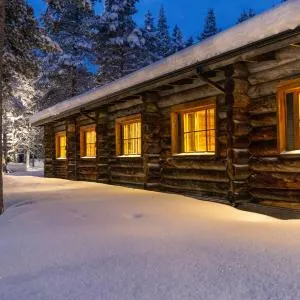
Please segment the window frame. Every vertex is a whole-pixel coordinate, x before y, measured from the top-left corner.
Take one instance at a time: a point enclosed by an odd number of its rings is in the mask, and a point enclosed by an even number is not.
[[[66,160],[67,158],[67,136],[66,131],[55,132],[55,158],[58,160]],[[64,136],[66,141],[65,150],[65,157],[62,157],[61,154],[60,138],[62,137]]]
[[[296,152],[300,154],[300,130],[299,126],[300,122],[300,114],[299,110],[300,100],[300,79],[297,79],[285,82],[278,86],[277,93],[277,105],[278,111],[277,115],[278,135],[278,150],[279,154],[292,154]],[[286,142],[287,134],[287,120],[286,116],[287,112],[286,98],[287,94],[293,93],[294,117],[293,119],[295,131],[295,139],[296,149],[291,150],[287,150],[287,140]]]
[[[172,156],[199,156],[203,157],[207,156],[212,157],[216,156],[217,150],[217,116],[216,97],[211,97],[213,98],[208,98],[194,101],[178,105],[171,108],[171,132]],[[185,113],[201,111],[210,108],[214,108],[215,114],[214,126],[215,136],[215,148],[213,152],[183,152],[184,148],[184,139],[183,116]],[[179,125],[178,119],[180,115],[181,120]]]
[[[95,159],[97,156],[97,134],[96,125],[94,124],[90,124],[92,125],[82,126],[80,128],[80,157],[83,159]],[[86,134],[86,132],[91,132],[89,131],[94,131],[95,133],[95,156],[87,156],[86,139],[85,140]]]
[[[135,114],[133,115],[132,115],[116,119],[115,122],[115,128],[116,148],[116,156],[121,157],[141,157],[142,155],[142,139],[143,141],[142,132],[142,121],[141,114]],[[140,122],[141,126],[140,147],[141,147],[140,152],[140,154],[124,154],[124,145],[122,135],[122,130],[124,125],[127,125],[133,123],[137,123],[135,122]]]

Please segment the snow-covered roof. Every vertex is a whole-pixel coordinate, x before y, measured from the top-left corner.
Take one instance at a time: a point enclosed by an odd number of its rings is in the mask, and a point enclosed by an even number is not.
[[[129,88],[132,88],[138,85],[164,76],[177,71],[238,49],[259,41],[287,31],[293,30],[300,26],[300,0],[289,0],[283,4],[236,26],[218,34],[202,42],[181,51],[175,54],[104,86],[92,90],[59,103],[38,113],[31,117],[31,123],[34,125],[40,125],[47,122],[48,119],[54,120],[59,118],[61,114],[67,113],[83,107],[94,102],[121,92]]]

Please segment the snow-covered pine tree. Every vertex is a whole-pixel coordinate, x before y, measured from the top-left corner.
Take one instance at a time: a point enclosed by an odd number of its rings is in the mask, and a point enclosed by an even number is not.
[[[38,62],[36,50],[45,50],[57,47],[49,38],[45,36],[34,17],[33,10],[25,0],[12,0],[8,1],[5,1],[5,12],[6,16],[5,23],[5,34],[3,58],[3,72],[4,76],[3,81],[4,85],[3,87],[5,95],[5,99],[8,99],[12,92],[15,80],[15,76],[19,74],[23,75],[29,78],[36,75],[38,70]]]
[[[3,134],[4,154],[5,158],[9,149],[6,147],[12,142],[8,139],[9,129],[13,127],[7,114],[14,112],[15,104],[15,96],[16,88],[20,83],[20,78],[31,80],[37,76],[38,70],[38,54],[44,51],[59,49],[58,48],[57,44],[53,43],[47,36],[45,36],[34,17],[33,10],[25,0],[11,0],[5,2],[5,12],[6,16],[5,23],[5,34],[3,54],[3,63],[2,67],[3,77],[2,83],[3,87],[3,97],[5,100],[3,104],[4,111],[3,118]]]
[[[256,14],[254,10],[252,9],[248,9],[250,10],[244,10],[241,14],[237,22],[237,24],[241,23],[255,16]]]
[[[8,155],[15,160],[17,159],[17,155],[22,153],[25,155],[27,167],[29,167],[29,160],[30,156],[42,157],[43,150],[41,128],[31,127],[29,121],[29,117],[37,111],[37,99],[39,95],[39,91],[35,89],[34,79],[19,75],[16,77],[16,83],[13,90],[13,97],[11,100],[10,111],[6,114],[8,128],[7,132],[8,150]]]
[[[203,31],[199,37],[198,36],[199,41],[205,40],[206,39],[216,34],[220,31],[217,26],[216,18],[215,13],[213,9],[209,9],[206,17]]]
[[[160,58],[162,58],[166,57],[171,54],[170,53],[171,40],[169,32],[169,28],[165,11],[163,6],[162,5],[159,12],[158,23],[158,27],[157,25],[158,31],[158,54]]]
[[[150,64],[160,59],[158,52],[158,38],[157,29],[154,24],[154,18],[151,12],[147,11],[144,22],[143,33],[145,40],[145,56],[147,60],[147,64]]]
[[[173,31],[171,41],[171,54],[175,53],[185,48],[185,44],[183,38],[182,32],[178,25],[175,25]]]
[[[87,65],[94,62],[92,31],[96,18],[93,7],[95,1],[87,0],[47,0],[47,8],[45,12],[42,16],[42,21],[45,29],[50,38],[59,44],[61,52],[51,53],[41,59],[42,68],[38,85],[44,93],[39,104],[41,109],[62,101],[90,89],[94,84],[93,75],[88,69]]]
[[[193,37],[191,35],[187,40],[185,44],[185,47],[188,47],[194,45],[195,42]]]
[[[133,15],[137,12],[136,7],[137,0],[106,0],[104,10],[98,25],[98,33],[95,38],[96,44],[95,50],[97,58],[97,62],[100,67],[100,71],[97,77],[97,81],[101,85],[111,82],[137,70],[147,64],[144,57],[145,41],[141,28],[139,29],[133,19]]]

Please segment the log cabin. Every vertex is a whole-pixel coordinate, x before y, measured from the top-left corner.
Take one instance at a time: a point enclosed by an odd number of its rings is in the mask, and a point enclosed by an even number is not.
[[[282,214],[283,209],[295,212],[300,208],[300,0],[291,0],[273,9],[125,77],[67,100],[37,113],[30,119],[33,126],[44,126],[45,168],[45,177],[65,178],[71,180],[85,180],[114,185],[122,185],[189,195],[202,199],[231,204],[246,210]]]

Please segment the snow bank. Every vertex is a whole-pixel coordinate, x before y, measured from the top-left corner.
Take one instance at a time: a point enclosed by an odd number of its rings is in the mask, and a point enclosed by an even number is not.
[[[231,51],[286,31],[296,29],[300,24],[300,0],[289,0],[283,4],[267,12],[257,16],[198,44],[190,47],[156,63],[149,66],[100,88],[95,89],[81,95],[72,98],[42,111],[31,117],[31,121],[32,125],[40,123],[44,120],[82,107],[96,100],[100,100],[105,97],[109,96],[126,89],[162,76]]]
[[[33,299],[54,300],[89,299],[110,300],[191,300],[221,300],[236,299],[251,300],[266,299],[279,300],[300,299],[299,267],[300,263],[300,221],[281,221],[265,216],[239,211],[227,206],[196,200],[182,196],[157,193],[92,183],[66,181],[61,179],[48,179],[28,176],[18,177],[5,175],[5,197],[8,208],[0,220],[0,299],[11,300],[29,300]]]

